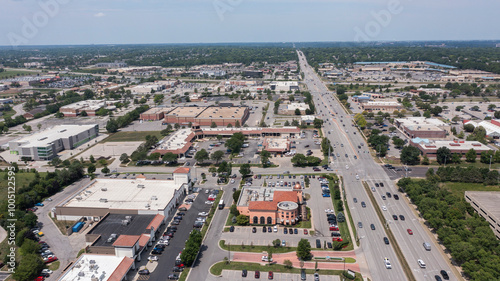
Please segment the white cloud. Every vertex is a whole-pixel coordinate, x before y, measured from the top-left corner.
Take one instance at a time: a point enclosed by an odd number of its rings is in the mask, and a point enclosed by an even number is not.
[[[102,12],[101,12],[94,14],[94,17],[103,17],[106,15]]]

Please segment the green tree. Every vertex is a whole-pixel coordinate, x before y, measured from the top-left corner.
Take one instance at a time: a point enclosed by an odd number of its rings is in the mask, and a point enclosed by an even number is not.
[[[216,161],[216,164],[218,164],[218,163],[224,156],[224,152],[220,150],[213,152],[210,156],[211,160]]]
[[[436,159],[439,164],[443,164],[450,163],[451,159],[451,152],[449,148],[445,147],[441,147],[437,150],[436,155]]]
[[[429,159],[425,154],[422,159],[422,160],[421,164],[424,165],[429,165],[430,163]]]
[[[162,94],[157,94],[155,95],[153,100],[155,104],[159,104],[163,101],[164,97],[164,95]]]
[[[80,116],[84,117],[88,116],[87,112],[84,110],[80,113]]]
[[[171,152],[167,152],[167,153],[163,155],[162,159],[163,161],[168,163],[175,162],[177,161],[177,157],[179,156]]]
[[[470,133],[474,131],[475,128],[474,125],[470,124],[465,124],[463,127],[463,128],[465,131]]]
[[[225,147],[226,147],[231,150],[232,153],[239,153],[244,143],[245,137],[242,133],[234,133],[225,143]]]
[[[299,166],[299,167],[308,165],[307,164],[307,159],[305,155],[303,154],[298,153],[292,157],[291,161],[295,166]]]
[[[296,108],[294,113],[296,114],[294,115],[301,115],[301,113],[300,109]]]
[[[270,166],[270,162],[269,160],[271,156],[271,153],[265,150],[262,150],[260,154],[261,162],[262,166],[265,168],[269,167]]]
[[[293,264],[291,260],[287,259],[288,260],[284,260],[283,265],[284,263],[284,267],[289,269],[293,268]]]
[[[461,154],[457,153],[453,153],[452,156],[452,160],[451,160],[452,162],[457,164],[461,163]]]
[[[321,128],[323,125],[323,120],[316,118],[315,118],[313,122],[314,128],[318,129],[322,129]]]
[[[93,174],[96,170],[96,166],[94,164],[90,164],[87,168],[87,172],[90,174]]]
[[[431,118],[431,112],[429,110],[425,110],[427,111],[424,111],[423,116],[427,118]]]
[[[121,155],[119,159],[121,163],[127,163],[129,160],[129,158],[127,154],[125,153],[121,154]]]
[[[237,120],[236,119],[235,126],[236,128],[240,128],[241,126],[240,122]]]
[[[311,251],[311,247],[310,243],[307,239],[303,239],[303,237],[299,242],[297,247],[296,254],[299,259],[305,261],[311,260],[312,256]]]
[[[103,166],[105,167],[101,169],[101,172],[104,174],[109,174],[110,173],[110,169],[106,166]]]
[[[290,123],[287,119],[284,124],[284,126],[290,126]]]
[[[210,128],[216,128],[217,126],[218,125],[214,122],[212,122],[210,126]]]
[[[244,178],[251,174],[252,172],[250,166],[250,164],[246,163],[244,164],[240,167],[239,171],[242,176],[242,178]]]
[[[488,164],[489,164],[491,159],[491,163],[496,163],[495,162],[495,152],[491,150],[489,151],[483,151],[481,154],[480,159],[481,163]]]
[[[95,163],[96,161],[93,155],[90,155],[89,160],[91,163]]]
[[[44,263],[38,254],[28,254],[23,256],[18,265],[13,276],[14,280],[21,281],[31,281],[35,279],[44,267]]]
[[[405,144],[404,140],[398,137],[394,137],[393,139],[393,143],[395,146],[395,147],[399,149],[403,147]]]
[[[235,203],[237,202],[239,198],[241,193],[241,189],[237,189],[233,194],[233,199]]]
[[[196,152],[195,156],[194,157],[198,162],[203,163],[203,161],[208,160],[209,158],[209,153],[204,149],[199,150],[201,151]]]
[[[112,119],[109,119],[106,125],[106,129],[109,133],[113,133],[117,132],[119,128],[118,123],[115,119],[111,118]]]
[[[247,216],[243,215],[238,215],[236,219],[237,219],[237,224],[243,226],[245,226],[249,224],[249,218]]]
[[[477,155],[476,151],[472,148],[465,154],[466,161],[472,163],[474,163],[476,160]]]
[[[420,151],[418,148],[411,146],[406,146],[401,150],[400,157],[401,163],[408,165],[418,165],[420,162]]]
[[[186,242],[184,250],[182,252],[180,257],[183,263],[187,266],[191,266],[195,260],[197,256],[201,246],[202,238],[203,238],[201,232],[197,230],[193,230],[190,234],[188,239]]]

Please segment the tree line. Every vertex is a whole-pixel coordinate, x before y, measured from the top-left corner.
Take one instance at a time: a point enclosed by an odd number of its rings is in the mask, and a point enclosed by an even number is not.
[[[498,280],[500,277],[500,245],[489,225],[489,223],[479,216],[463,197],[456,196],[440,186],[435,180],[433,175],[429,175],[427,180],[418,180],[407,178],[399,180],[398,185],[409,197],[413,203],[417,205],[418,209],[428,225],[436,231],[439,239],[450,252],[452,257],[462,268],[467,278],[476,281],[481,281]]]

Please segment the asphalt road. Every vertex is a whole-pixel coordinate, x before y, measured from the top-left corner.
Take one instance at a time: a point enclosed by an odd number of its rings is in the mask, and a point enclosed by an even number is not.
[[[329,140],[336,145],[335,153],[341,154],[334,162],[332,168],[343,177],[347,196],[350,204],[352,216],[357,228],[357,222],[362,222],[363,228],[358,228],[358,235],[369,267],[372,280],[402,280],[406,279],[400,264],[391,245],[385,245],[383,238],[386,234],[383,226],[378,218],[361,181],[366,181],[370,184],[377,182],[383,182],[385,186],[376,192],[396,192],[397,188],[382,167],[373,160],[368,151],[366,142],[359,132],[354,126],[353,117],[347,114],[339,103],[328,90],[308,64],[303,54],[299,52],[301,68],[305,75],[305,81],[313,97],[320,118],[325,119],[324,130]],[[393,232],[404,255],[417,280],[429,280],[442,269],[451,272],[450,266],[440,252],[436,250],[436,245],[426,231],[405,200],[397,201],[391,198],[390,205],[379,196],[375,197],[379,205],[387,204],[388,211],[384,213],[387,224]],[[393,221],[392,214],[405,215],[406,221]],[[422,245],[423,241],[433,244],[433,250],[427,252]],[[388,257],[392,264],[392,269],[386,269],[383,261],[384,257]],[[417,264],[417,259],[423,259],[427,265],[427,269],[421,269]],[[367,205],[366,209],[360,206],[360,201],[365,201]],[[415,233],[410,236],[407,232],[408,227]],[[357,205],[352,202],[355,196],[358,201]],[[457,280],[452,272],[450,280]],[[369,228],[373,222],[375,230]],[[341,147],[336,143],[345,144]]]

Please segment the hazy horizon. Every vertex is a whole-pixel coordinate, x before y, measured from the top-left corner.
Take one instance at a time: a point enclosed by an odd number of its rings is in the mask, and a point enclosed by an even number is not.
[[[81,0],[6,0],[2,6],[6,12],[0,19],[0,46],[69,45],[173,44],[213,44],[283,42],[325,42],[462,41],[484,41],[500,39],[500,18],[496,16],[500,7],[500,1],[482,0],[472,3],[468,0],[459,0],[452,2],[424,0],[420,1],[402,0],[289,0],[255,0],[251,1],[237,0],[185,0],[181,1],[139,0]]]

